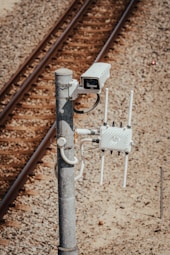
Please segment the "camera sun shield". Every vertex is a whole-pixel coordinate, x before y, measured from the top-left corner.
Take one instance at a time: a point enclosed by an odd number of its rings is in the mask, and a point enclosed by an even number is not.
[[[111,65],[107,63],[97,62],[99,63],[94,63],[88,70],[81,75],[81,79],[80,84],[84,91],[87,91],[87,93],[101,93],[101,89],[103,88],[104,84],[106,81],[110,76],[110,71]]]

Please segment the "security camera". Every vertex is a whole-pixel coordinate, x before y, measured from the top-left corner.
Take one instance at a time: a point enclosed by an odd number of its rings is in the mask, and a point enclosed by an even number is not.
[[[74,108],[75,112],[80,114],[87,113],[94,109],[98,104],[100,100],[100,94],[106,80],[110,77],[110,73],[111,65],[107,63],[97,62],[99,63],[94,63],[87,71],[82,74],[80,80],[80,85],[77,80],[73,79],[68,85],[68,95],[69,99],[73,101],[75,100],[82,94],[86,95],[87,94],[96,94],[96,100],[92,107],[87,110],[81,110]]]
[[[80,91],[83,93],[93,93],[97,94],[101,93],[101,89],[103,88],[104,84],[106,81],[110,76],[110,71],[111,65],[107,63],[97,62],[99,63],[94,63],[90,68],[81,75],[80,86]]]

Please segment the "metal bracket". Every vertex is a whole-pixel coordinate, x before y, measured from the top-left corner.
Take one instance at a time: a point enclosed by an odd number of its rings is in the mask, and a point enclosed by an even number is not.
[[[74,165],[78,163],[78,161],[76,157],[74,157],[74,160],[69,160],[66,156],[64,151],[64,147],[67,141],[66,140],[64,137],[60,137],[57,141],[57,144],[60,149],[60,152],[63,159],[66,163],[70,165]]]
[[[72,86],[70,85],[72,84],[68,83],[66,84],[59,84],[59,88],[62,90],[67,89]]]

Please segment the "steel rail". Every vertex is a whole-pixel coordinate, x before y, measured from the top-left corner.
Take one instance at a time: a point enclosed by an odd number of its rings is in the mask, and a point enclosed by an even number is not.
[[[36,165],[40,160],[44,154],[49,145],[53,140],[56,134],[56,123],[55,121],[44,138],[40,144],[37,148],[35,152],[31,157],[27,164],[25,166],[21,173],[20,173],[15,181],[2,200],[1,199],[0,206],[0,219],[2,219],[6,212],[17,196],[19,191],[23,186],[25,183],[27,179],[28,174],[30,174],[34,169]],[[110,36],[105,44],[96,58],[95,62],[99,61],[100,60],[105,56],[108,51],[111,44],[118,34],[122,26],[122,22],[124,23],[126,18],[130,13],[132,9],[133,5],[136,1],[137,0],[131,0],[124,12],[121,18],[121,22],[118,22],[117,26],[113,30]],[[128,7],[128,12],[127,10]]]
[[[26,79],[24,83],[20,89],[13,97],[0,114],[0,125],[4,125],[4,124],[8,117],[12,112],[18,102],[22,99],[24,95],[30,88],[32,84],[33,84],[40,74],[45,66],[49,63],[50,59],[53,57],[56,52],[61,46],[63,42],[68,36],[72,30],[76,25],[78,21],[84,13],[86,10],[91,1],[90,0],[86,0],[81,8],[72,20],[63,33],[58,40],[54,43],[53,47],[49,50],[45,56],[27,79]]]
[[[11,76],[10,80],[6,83],[0,91],[0,98],[1,100],[10,89],[11,84],[16,82],[18,78],[22,73],[32,62],[36,57],[42,49],[47,43],[52,34],[54,34],[59,28],[68,16],[76,6],[78,1],[74,0],[70,5],[66,11],[61,17],[56,24],[52,27],[48,33],[33,51],[31,54],[24,62],[19,68],[15,74]]]
[[[56,123],[54,123],[49,130],[44,138],[39,145],[36,150],[31,157],[21,172],[2,200],[1,199],[0,206],[0,219],[2,219],[2,218],[8,209],[9,207],[15,199],[18,193],[21,188],[25,183],[27,179],[27,177],[33,170],[37,163],[41,159],[45,152],[45,151],[50,144],[51,138],[53,138],[55,136],[56,128],[55,129]]]
[[[94,62],[98,62],[102,60],[103,56],[105,56],[107,53],[111,45],[116,38],[120,30],[124,24],[128,16],[134,5],[138,0],[131,0],[128,5],[124,12],[123,13],[117,24],[110,35],[104,46],[100,52],[97,56]]]

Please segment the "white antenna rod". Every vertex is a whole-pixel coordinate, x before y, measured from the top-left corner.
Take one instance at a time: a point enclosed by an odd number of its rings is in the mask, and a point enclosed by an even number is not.
[[[104,120],[104,125],[108,124],[107,123],[107,119],[108,107],[108,94],[109,90],[110,89],[106,88],[105,101],[105,105]],[[104,153],[106,152],[102,151],[101,164],[101,172],[100,181],[100,185],[104,184],[103,183],[104,168],[104,161],[105,157]]]
[[[133,98],[133,90],[131,90],[130,97],[129,111],[128,114],[128,127],[131,127],[131,124],[132,112]]]
[[[104,153],[106,152],[102,151],[101,165],[101,172],[100,181],[100,185],[104,184],[103,183],[104,167],[104,161],[105,157]]]
[[[107,87],[106,89],[105,102],[105,106],[104,119],[104,124],[107,124],[107,119],[108,105],[108,93],[109,89]]]
[[[125,156],[125,160],[124,171],[124,175],[123,186],[125,189],[126,185],[127,176],[128,162],[128,153],[126,153]]]

